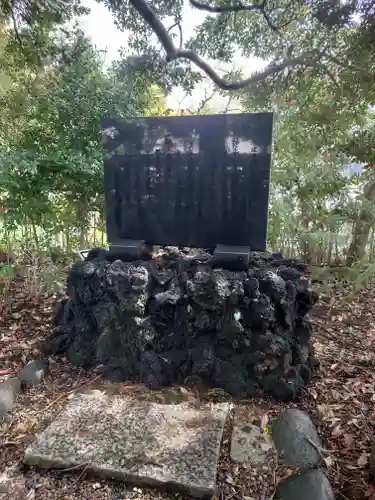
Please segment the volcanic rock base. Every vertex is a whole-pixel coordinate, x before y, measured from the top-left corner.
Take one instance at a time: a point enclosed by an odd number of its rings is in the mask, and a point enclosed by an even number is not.
[[[270,254],[252,253],[249,270],[236,272],[215,268],[211,254],[199,249],[193,250],[164,249],[150,261],[124,262],[103,257],[72,265],[67,281],[67,298],[62,301],[55,318],[55,327],[43,346],[44,353],[50,355],[64,354],[73,365],[96,370],[112,381],[139,381],[153,389],[171,386],[196,386],[223,389],[237,399],[253,398],[263,393],[281,400],[291,400],[300,396],[305,385],[310,381],[316,367],[310,340],[313,329],[306,315],[318,298],[304,273],[304,265],[295,261],[277,258]]]
[[[160,486],[172,486],[198,498],[214,493],[221,439],[225,422],[229,408],[228,404],[205,405],[197,409],[186,404],[166,405],[137,400],[131,397],[109,396],[100,390],[74,396],[67,407],[53,423],[26,450],[24,460],[26,464],[47,468],[82,468],[100,475],[141,485]]]

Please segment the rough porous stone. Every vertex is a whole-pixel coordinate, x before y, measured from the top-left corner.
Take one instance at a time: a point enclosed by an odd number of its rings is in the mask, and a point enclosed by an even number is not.
[[[38,384],[44,380],[47,375],[49,371],[49,365],[48,361],[39,359],[28,362],[20,371],[18,377],[21,382],[21,387],[24,389]]]
[[[330,483],[326,475],[321,470],[311,469],[295,475],[290,476],[279,484],[275,496],[275,500],[334,500],[335,496]]]
[[[231,441],[230,455],[232,460],[245,464],[262,465],[268,462],[270,457],[275,454],[275,450],[272,439],[269,435],[264,433],[259,425],[252,424],[241,411],[236,411],[234,415],[232,436]]]
[[[16,397],[19,392],[21,387],[21,383],[18,377],[10,378],[0,382],[0,421],[5,418],[6,414],[11,410],[15,401]]]
[[[212,268],[212,255],[201,250],[181,250],[170,248],[162,251],[151,260],[130,263],[115,259],[113,252],[93,251],[86,261],[74,264],[67,279],[67,298],[62,301],[55,318],[55,329],[44,345],[45,354],[66,354],[73,364],[87,369],[102,365],[104,375],[113,380],[139,380],[152,388],[192,383],[210,387],[221,388],[238,398],[254,397],[262,391],[281,400],[289,400],[299,396],[304,385],[310,380],[315,364],[310,344],[311,326],[304,316],[318,298],[303,275],[304,267],[301,263],[267,254],[252,253],[248,271],[234,272]]]
[[[286,464],[304,469],[317,466],[321,460],[321,454],[318,450],[323,448],[315,426],[307,413],[297,409],[288,409],[281,412],[272,424],[272,436],[278,453],[280,457]]]
[[[138,485],[156,485],[173,486],[197,497],[213,494],[215,488],[218,458],[223,430],[229,407],[228,404],[206,405],[198,409],[191,407],[187,404],[173,405],[165,405],[142,401],[130,397],[110,396],[101,391],[91,391],[90,393],[77,395],[71,401],[66,409],[26,450],[24,460],[26,464],[47,468],[66,468],[81,466],[101,475],[134,483]]]

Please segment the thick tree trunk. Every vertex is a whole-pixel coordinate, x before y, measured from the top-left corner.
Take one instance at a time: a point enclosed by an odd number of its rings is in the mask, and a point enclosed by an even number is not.
[[[373,179],[365,185],[363,202],[359,216],[353,228],[352,239],[348,251],[346,264],[349,266],[363,259],[365,255],[371,229],[374,222],[374,219],[372,211],[369,207],[369,203],[375,203],[375,179]]]

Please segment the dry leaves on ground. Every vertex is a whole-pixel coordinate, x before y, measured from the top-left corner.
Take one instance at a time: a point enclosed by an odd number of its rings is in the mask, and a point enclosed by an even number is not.
[[[375,406],[375,326],[373,308],[375,292],[372,288],[361,293],[352,303],[340,307],[335,296],[320,302],[311,315],[315,330],[314,341],[316,354],[321,364],[321,373],[308,392],[308,397],[314,406],[316,421],[325,439],[326,447],[331,450],[330,477],[336,488],[339,498],[348,499],[374,498],[374,490],[368,482],[368,462],[370,449],[374,440]]]
[[[338,499],[348,500],[375,499],[375,491],[368,481],[368,462],[370,449],[374,440],[375,404],[375,319],[373,311],[375,291],[369,288],[349,304],[341,305],[342,294],[322,299],[310,316],[314,326],[314,342],[317,356],[321,364],[321,371],[306,392],[302,401],[288,405],[308,410],[318,427],[328,453],[325,462]],[[88,374],[73,368],[64,360],[54,360],[50,375],[44,384],[20,396],[12,413],[10,422],[0,424],[0,441],[2,449],[0,473],[21,459],[24,449],[37,432],[45,427],[65,404],[70,395],[98,378],[93,374]],[[38,356],[40,343],[50,330],[51,319],[57,298],[53,296],[42,295],[31,300],[22,280],[12,284],[12,309],[0,319],[0,377],[16,373],[25,362]],[[129,488],[72,473],[42,473],[26,469],[14,482],[18,488],[24,488],[24,494],[36,499],[85,498],[103,500],[122,499],[173,498],[177,497],[139,488]],[[277,482],[293,472],[285,468],[270,467],[255,478],[251,470],[240,467],[229,460],[231,420],[229,420],[223,441],[223,449],[220,461],[218,480],[226,498],[233,500],[247,498],[271,499]],[[264,400],[250,402],[259,408],[259,425],[266,430],[270,419],[287,405]],[[136,390],[131,384],[121,384],[120,392]],[[216,400],[225,397],[218,391],[212,391],[211,397]],[[154,398],[170,397],[170,393],[157,393]],[[251,408],[248,402],[243,404],[244,412]]]

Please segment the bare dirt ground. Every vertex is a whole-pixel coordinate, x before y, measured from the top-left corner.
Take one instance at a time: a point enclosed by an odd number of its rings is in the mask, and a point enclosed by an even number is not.
[[[323,298],[310,315],[315,330],[314,340],[317,356],[321,364],[321,374],[313,380],[300,401],[287,405],[265,400],[249,400],[240,403],[244,411],[249,413],[249,420],[270,418],[285,406],[302,408],[309,412],[317,426],[329,453],[325,461],[337,499],[350,500],[375,499],[375,489],[369,481],[368,468],[369,451],[374,438],[375,414],[375,290],[369,288],[349,302],[343,302],[343,291]],[[51,373],[43,384],[19,395],[8,422],[0,423],[0,475],[14,464],[18,467],[13,479],[11,495],[0,490],[0,499],[72,500],[77,499],[106,500],[189,498],[185,495],[173,494],[115,483],[88,476],[85,471],[41,471],[22,466],[21,461],[26,446],[40,430],[44,429],[64,406],[71,395],[92,386],[102,386],[120,393],[147,390],[133,384],[104,384],[97,375],[72,368],[65,359],[54,359],[51,365]],[[16,374],[25,362],[38,356],[40,342],[49,332],[56,296],[40,295],[31,300],[24,282],[20,280],[13,283],[10,291],[12,308],[0,317],[0,375],[7,373]],[[229,417],[223,440],[218,477],[218,496],[225,499],[238,500],[271,500],[278,482],[293,471],[271,464],[259,472],[240,467],[229,459],[231,421]],[[150,393],[150,398],[162,402],[174,395],[179,398],[180,388]],[[204,396],[214,400],[229,399],[219,391],[212,391]],[[182,391],[184,398],[197,398],[197,394]]]

